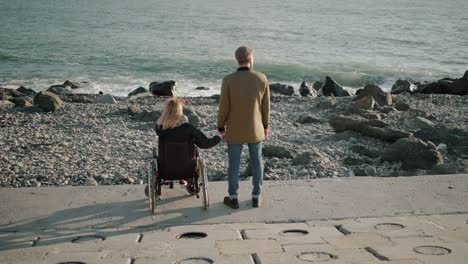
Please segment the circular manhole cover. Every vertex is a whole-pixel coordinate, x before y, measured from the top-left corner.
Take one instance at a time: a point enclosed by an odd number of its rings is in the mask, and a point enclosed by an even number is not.
[[[81,244],[86,243],[90,243],[104,241],[105,239],[105,237],[100,235],[86,235],[84,236],[79,236],[75,238],[70,242],[74,243],[78,243]]]
[[[387,231],[400,230],[405,228],[405,226],[400,224],[394,223],[381,223],[374,226],[374,229],[385,231]]]
[[[192,257],[194,258],[189,258],[178,261],[177,264],[213,264],[214,262],[214,261],[208,258],[200,257]]]
[[[323,262],[332,260],[337,258],[337,257],[331,254],[324,252],[303,252],[305,253],[301,253],[298,257],[298,259],[305,261],[312,262]]]
[[[178,239],[200,239],[204,238],[208,236],[206,233],[200,232],[187,232],[189,233],[184,233],[180,235],[177,236]]]
[[[450,249],[438,246],[421,246],[413,249],[416,253],[424,255],[446,255],[451,253],[451,251]]]
[[[288,230],[284,230],[279,233],[280,235],[285,236],[303,236],[309,234],[309,232],[305,230],[297,229],[292,229]]]

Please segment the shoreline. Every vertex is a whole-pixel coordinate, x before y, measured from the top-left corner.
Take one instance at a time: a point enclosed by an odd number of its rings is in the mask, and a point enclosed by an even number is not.
[[[405,93],[391,96],[393,100],[392,105],[369,110],[356,109],[356,95],[344,97],[314,97],[288,96],[272,91],[271,137],[264,142],[265,180],[305,179],[362,176],[404,176],[430,174],[455,174],[468,172],[468,146],[457,146],[457,140],[468,142],[468,96]],[[10,103],[0,108],[0,122],[3,138],[0,142],[0,167],[4,168],[0,174],[0,187],[18,187],[135,184],[145,184],[147,167],[152,147],[156,145],[157,137],[152,129],[154,120],[159,116],[166,98],[145,93],[129,97],[117,97],[109,104],[97,102],[99,98],[108,96],[79,94],[60,95],[64,105],[57,111],[45,112],[35,107],[13,107]],[[406,168],[405,160],[394,161],[382,159],[386,151],[395,143],[375,136],[369,136],[368,131],[357,131],[350,129],[338,132],[332,125],[332,120],[341,115],[351,118],[357,116],[372,123],[378,122],[389,129],[401,130],[421,138],[428,151],[443,159],[429,166],[423,164],[421,168]],[[202,131],[209,136],[216,135],[217,96],[205,97],[188,97],[186,114],[191,115]],[[208,176],[211,181],[221,181],[226,179],[227,162],[226,145],[222,143],[214,148],[202,151],[208,166]],[[241,180],[250,180],[247,170],[247,156],[244,152],[241,164]],[[366,127],[370,132],[376,128]],[[437,134],[439,138],[430,137]]]

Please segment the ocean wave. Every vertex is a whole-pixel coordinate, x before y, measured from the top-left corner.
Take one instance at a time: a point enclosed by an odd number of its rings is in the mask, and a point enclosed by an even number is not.
[[[3,52],[5,51],[0,51],[0,61],[3,62],[14,61],[18,61],[21,59],[18,56],[11,53]]]

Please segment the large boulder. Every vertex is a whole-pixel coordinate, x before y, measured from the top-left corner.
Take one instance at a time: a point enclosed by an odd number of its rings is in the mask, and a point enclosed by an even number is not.
[[[308,96],[315,97],[317,96],[317,93],[315,89],[310,89],[306,82],[304,80],[301,84],[300,89],[299,87],[299,92],[301,96],[306,97]]]
[[[63,105],[63,101],[55,94],[50,92],[45,91],[37,94],[34,98],[34,104],[38,106],[47,112],[59,110]]]
[[[55,85],[48,88],[47,91],[58,95],[68,95],[73,94],[73,92],[69,87],[65,87],[60,85]]]
[[[400,94],[406,92],[411,93],[415,91],[417,87],[414,84],[407,80],[397,80],[391,89],[391,94]]]
[[[434,94],[445,94],[464,95],[468,95],[468,71],[466,71],[463,77],[457,79],[453,79],[447,78],[441,79],[436,82],[426,83],[420,84],[416,90],[417,93]]]
[[[326,76],[325,81],[321,89],[324,96],[333,96],[337,97],[350,96],[351,94],[347,91],[340,85],[338,83],[328,76]]]
[[[16,89],[16,91],[25,95],[30,96],[34,96],[38,93],[32,89],[28,88],[23,87],[25,86],[20,86],[20,87]]]
[[[321,164],[325,164],[330,163],[330,159],[316,150],[311,151],[313,152],[308,151],[300,154],[295,157],[292,161],[293,165],[307,165],[314,162],[317,163]]]
[[[272,93],[276,93],[284,95],[292,96],[295,92],[294,87],[284,84],[276,83],[274,83],[269,85],[270,90]]]
[[[363,97],[353,102],[353,108],[359,110],[374,110],[376,103],[372,96],[365,96],[367,97]]]
[[[401,138],[406,138],[411,136],[413,134],[403,131],[389,128],[385,122],[378,120],[369,120],[357,115],[352,115],[346,116],[342,115],[338,115],[330,120],[329,123],[332,127],[336,133],[347,131],[355,131],[367,136],[375,138],[386,141],[395,141]]]
[[[382,156],[382,160],[387,161],[400,161],[403,163],[403,167],[407,169],[431,169],[434,165],[443,164],[443,158],[440,152],[439,152],[430,145],[420,139],[414,138],[403,138],[398,140],[385,150]]]
[[[468,128],[450,128],[443,125],[437,125],[435,126],[427,126],[423,127],[418,131],[414,133],[414,136],[421,139],[425,141],[431,141],[437,145],[442,144],[446,144],[448,152],[461,157],[464,156],[468,157]]]
[[[367,85],[362,89],[358,90],[356,94],[355,100],[359,100],[365,97],[371,96],[380,106],[387,106],[392,105],[392,98],[390,93],[385,92],[379,87],[375,85]]]
[[[143,87],[139,87],[137,88],[128,94],[128,98],[129,97],[139,94],[146,93],[149,91]]]
[[[176,82],[172,80],[168,81],[162,82],[154,82],[150,83],[149,87],[149,91],[154,95],[159,96],[172,96],[175,94],[174,93]]]

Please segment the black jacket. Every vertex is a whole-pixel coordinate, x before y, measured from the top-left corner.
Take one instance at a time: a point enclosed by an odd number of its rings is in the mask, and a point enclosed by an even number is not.
[[[211,138],[207,138],[202,132],[190,124],[189,123],[185,123],[181,125],[171,129],[162,130],[162,128],[160,125],[156,125],[155,130],[160,140],[168,141],[173,142],[182,142],[186,141],[193,140],[196,145],[200,148],[205,149],[213,147],[218,144],[221,140],[220,136],[215,136]]]

